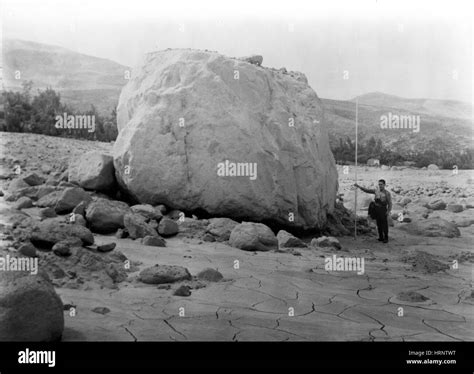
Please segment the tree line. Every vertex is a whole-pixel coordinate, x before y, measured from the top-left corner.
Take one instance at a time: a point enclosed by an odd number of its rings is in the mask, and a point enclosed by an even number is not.
[[[359,142],[357,156],[360,163],[364,164],[371,158],[378,159],[381,165],[393,166],[394,165],[403,165],[403,163],[408,161],[413,163],[413,166],[421,168],[426,167],[431,164],[436,164],[439,168],[446,169],[453,169],[453,165],[460,169],[474,169],[474,150],[471,148],[455,151],[450,150],[444,143],[442,139],[436,139],[436,148],[434,146],[419,152],[408,151],[406,152],[395,152],[384,146],[381,140],[372,136],[368,140]],[[340,138],[336,144],[332,144],[331,149],[337,163],[343,164],[349,162],[355,162],[355,142],[348,137],[344,138]]]
[[[18,92],[10,91],[4,91],[1,96],[0,101],[0,105],[3,105],[3,113],[0,113],[0,131],[15,132],[24,132],[41,134],[53,136],[67,137],[108,142],[115,140],[118,134],[116,123],[116,111],[114,110],[107,116],[100,115],[96,108],[92,104],[89,110],[80,112],[68,105],[62,102],[60,94],[51,88],[47,88],[43,90],[38,90],[36,95],[32,95],[33,81],[27,81],[22,83],[22,90]],[[82,129],[68,128],[56,128],[56,116],[62,116],[65,112],[69,115],[94,116],[95,122],[95,131],[91,132],[86,128]]]

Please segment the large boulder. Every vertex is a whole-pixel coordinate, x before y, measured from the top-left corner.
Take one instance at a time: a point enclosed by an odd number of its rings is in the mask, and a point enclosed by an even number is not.
[[[270,228],[263,224],[250,222],[242,222],[233,229],[230,235],[229,244],[234,247],[249,251],[268,251],[272,249],[277,249],[278,245],[278,240]]]
[[[41,272],[35,275],[25,272],[14,271],[12,272],[0,271],[0,341],[46,342],[60,340],[64,327],[63,304],[46,274]]]
[[[111,189],[115,186],[115,174],[112,156],[103,154],[97,151],[91,151],[84,154],[72,162],[68,170],[68,178],[69,182],[73,182],[78,184],[82,187],[89,190],[103,191],[107,191]]]
[[[460,236],[460,232],[455,223],[439,218],[429,218],[429,219],[414,221],[410,223],[401,225],[400,224],[399,228],[413,235],[416,235],[430,237],[446,237],[451,238]]]
[[[89,204],[86,209],[86,219],[89,224],[92,231],[100,233],[108,233],[113,232],[120,228],[124,228],[124,217],[130,210],[127,204],[123,202],[101,198],[98,199]]]
[[[327,213],[333,211],[337,188],[337,173],[333,156],[330,149],[321,100],[301,76],[260,67],[212,52],[182,49],[156,52],[147,55],[144,64],[133,72],[133,77],[123,89],[119,100],[117,117],[119,134],[114,146],[114,162],[118,183],[140,202],[154,205],[161,204],[185,211],[203,210],[214,216],[224,216],[255,221],[272,220],[288,226],[313,228],[325,225]],[[294,214],[294,222],[288,219],[289,212]],[[238,79],[234,79],[236,70],[240,73]]]
[[[425,205],[428,209],[437,210],[443,210],[445,209],[447,205],[443,200],[438,198],[435,198],[431,200]]]

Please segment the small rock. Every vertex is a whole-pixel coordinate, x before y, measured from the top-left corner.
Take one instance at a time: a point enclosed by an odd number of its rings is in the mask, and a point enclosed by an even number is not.
[[[14,208],[18,210],[25,209],[29,208],[33,206],[33,202],[29,197],[23,196],[18,199],[14,205]]]
[[[161,220],[158,227],[158,233],[163,236],[171,236],[177,234],[179,231],[179,225],[173,220],[166,217],[162,219]]]
[[[30,257],[37,257],[37,251],[35,247],[30,243],[24,243],[18,248],[18,252],[25,256]]]
[[[23,177],[23,179],[28,185],[33,186],[40,185],[44,183],[44,179],[39,176],[35,173],[30,173]]]
[[[302,241],[291,234],[284,230],[280,230],[277,235],[278,243],[280,249],[283,248],[289,248],[293,247],[304,248],[308,246]]]
[[[161,247],[166,247],[166,243],[165,239],[162,238],[157,236],[145,236],[145,237],[141,239],[141,243],[144,245],[150,246]]]
[[[111,243],[100,245],[97,246],[97,250],[100,252],[104,252],[103,253],[112,251],[116,246],[116,244],[117,243],[113,242]]]
[[[174,295],[177,296],[181,296],[186,297],[191,295],[190,287],[185,285],[181,285],[176,291],[175,289]]]
[[[462,205],[458,204],[448,204],[446,209],[451,212],[456,213],[462,212],[464,210]]]
[[[128,232],[126,230],[122,229],[118,229],[116,233],[115,232],[115,237],[120,239],[128,237]]]
[[[197,274],[197,278],[201,280],[212,282],[218,282],[222,280],[223,276],[220,272],[216,270],[211,268],[208,268],[204,270]]]
[[[50,207],[45,207],[47,208],[44,208],[39,211],[39,215],[41,219],[57,217],[57,215],[54,209]]]
[[[171,283],[183,280],[191,280],[191,276],[189,272],[186,268],[180,266],[170,265],[155,265],[155,266],[146,268],[140,272],[139,276],[139,280],[144,283],[148,284],[152,284]]]
[[[311,246],[324,247],[331,247],[337,249],[342,249],[341,245],[337,239],[333,237],[323,236],[321,237],[312,239],[311,244]]]
[[[92,308],[92,312],[104,315],[110,312],[110,309],[106,307],[95,307],[93,310]]]

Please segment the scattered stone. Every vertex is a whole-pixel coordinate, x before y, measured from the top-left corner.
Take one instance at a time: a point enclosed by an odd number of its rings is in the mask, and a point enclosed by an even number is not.
[[[438,166],[434,164],[429,164],[431,165],[428,165],[427,169],[430,170],[439,170],[439,167]]]
[[[110,312],[110,309],[106,307],[95,307],[93,310],[92,308],[92,312],[104,315]]]
[[[128,274],[127,274],[123,265],[123,264],[114,263],[110,263],[106,265],[106,269],[105,270],[107,275],[111,278],[114,283],[119,283],[124,281],[128,278]]]
[[[427,208],[433,210],[443,210],[446,208],[446,204],[443,200],[436,198],[437,199],[430,200],[426,205]]]
[[[176,235],[179,231],[179,225],[173,220],[166,217],[159,222],[158,231],[159,234],[165,237],[170,236]]]
[[[447,206],[447,210],[454,213],[458,213],[463,211],[464,210],[462,205],[458,204],[448,204]]]
[[[43,272],[33,275],[28,272],[8,272],[0,271],[0,341],[44,342],[59,341],[64,329],[64,318],[62,301],[56,293],[48,276]]]
[[[334,237],[327,236],[323,236],[321,237],[312,239],[311,244],[312,247],[327,247],[334,248],[340,250],[342,247],[338,240]]]
[[[413,235],[416,235],[430,237],[446,237],[451,238],[458,237],[461,235],[459,230],[454,223],[448,221],[440,218],[430,218],[423,220],[415,221],[405,225],[400,225],[399,228]]]
[[[30,257],[37,257],[37,251],[35,247],[30,243],[24,243],[18,248],[18,252],[25,256]]]
[[[97,151],[91,151],[82,155],[69,166],[68,177],[69,182],[76,183],[85,189],[99,191],[108,191],[114,188],[116,183],[115,177],[115,173],[112,156],[102,154]]]
[[[181,285],[179,288],[174,291],[173,295],[178,296],[180,296],[187,297],[191,295],[190,287],[186,285]]]
[[[80,247],[82,246],[82,242],[80,239],[76,238],[70,238],[56,243],[52,248],[53,253],[59,256],[65,257],[71,255],[71,248],[76,247]]]
[[[413,255],[407,256],[402,258],[402,262],[410,263],[414,269],[414,270],[419,271],[430,274],[436,273],[440,271],[444,271],[449,269],[449,265],[440,262],[432,255],[428,253],[422,251],[418,251]]]
[[[72,213],[70,213],[74,215],[70,216],[69,217],[69,223],[80,225],[86,227],[87,223],[85,219],[82,215]]]
[[[153,284],[172,283],[183,280],[192,280],[191,276],[189,272],[186,268],[180,266],[170,265],[158,265],[146,268],[140,272],[139,276],[139,280],[144,283],[149,284]]]
[[[92,231],[99,233],[110,233],[116,231],[117,229],[124,228],[124,217],[130,210],[126,203],[119,201],[110,200],[102,198],[99,198],[89,204],[86,209],[86,219]]]
[[[146,221],[145,217],[139,214],[135,213],[127,213],[124,217],[124,225],[127,230],[129,234],[130,238],[135,239],[142,238],[146,236],[156,236],[157,234],[156,230],[148,223]]]
[[[218,282],[222,280],[223,276],[220,272],[216,270],[211,268],[207,268],[197,274],[198,279],[210,282]]]
[[[229,218],[212,218],[208,221],[210,222],[205,231],[214,236],[216,241],[221,242],[229,240],[231,232],[239,223]]]
[[[77,205],[83,201],[88,202],[92,200],[89,194],[81,188],[77,187],[69,187],[64,190],[60,195],[55,206],[55,210],[58,214],[71,212]]]
[[[115,249],[116,245],[116,243],[114,242],[111,243],[99,245],[98,244],[97,249],[100,252],[106,253],[104,252],[109,252]]]
[[[278,248],[278,241],[271,229],[265,225],[260,223],[246,222],[242,222],[233,229],[229,238],[229,244],[234,247],[249,251],[267,251]]]
[[[14,205],[14,209],[20,210],[29,208],[33,206],[33,202],[29,197],[23,196],[18,199]]]
[[[131,206],[130,208],[133,213],[137,213],[142,215],[143,216],[148,219],[152,219],[158,221],[162,219],[163,215],[160,209],[158,208],[154,208],[152,205],[148,204],[139,204],[137,205]]]
[[[158,236],[145,236],[145,237],[141,239],[141,243],[144,245],[150,246],[161,247],[166,247],[166,240]]]
[[[206,233],[203,237],[203,241],[208,242],[215,242],[216,240],[216,238],[212,235],[210,233]]]
[[[55,243],[74,237],[81,239],[82,242],[85,246],[94,244],[94,238],[92,232],[85,227],[78,225],[71,225],[61,221],[57,218],[51,218],[40,222],[33,226],[29,239],[34,245],[40,248],[52,248]]]
[[[27,175],[23,177],[23,179],[27,184],[31,186],[35,186],[40,185],[44,183],[44,179],[36,174],[37,173],[28,173]]]
[[[277,235],[278,245],[279,248],[304,248],[308,246],[301,240],[284,230],[280,230]]]
[[[157,286],[157,289],[167,290],[171,289],[171,285],[169,284],[161,284]]]
[[[24,188],[27,188],[31,186],[25,182],[22,178],[16,178],[9,184],[8,191],[11,193],[13,193]]]
[[[54,209],[50,207],[48,207],[41,209],[39,212],[40,219],[52,218],[57,217],[57,215]]]

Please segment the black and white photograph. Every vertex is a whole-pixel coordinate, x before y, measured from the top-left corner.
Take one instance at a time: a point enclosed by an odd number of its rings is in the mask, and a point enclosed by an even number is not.
[[[265,349],[290,349],[301,342],[323,344],[359,344],[339,349],[332,365],[344,365],[344,350],[362,349],[366,360],[381,360],[360,347],[376,347],[388,354],[390,344],[398,344],[393,358],[404,368],[452,370],[469,367],[460,351],[474,340],[473,244],[474,232],[473,55],[473,9],[469,1],[379,0],[286,1],[140,0],[1,0],[0,15],[0,341],[21,346],[10,355],[0,348],[0,370],[3,374],[2,359],[14,361],[18,368],[57,368],[65,356],[54,350],[77,344],[92,351],[91,344],[128,343],[165,343],[168,350],[181,350],[181,360],[204,343],[221,343],[248,350]],[[330,360],[309,347],[304,359]],[[167,359],[158,348],[150,360]]]

